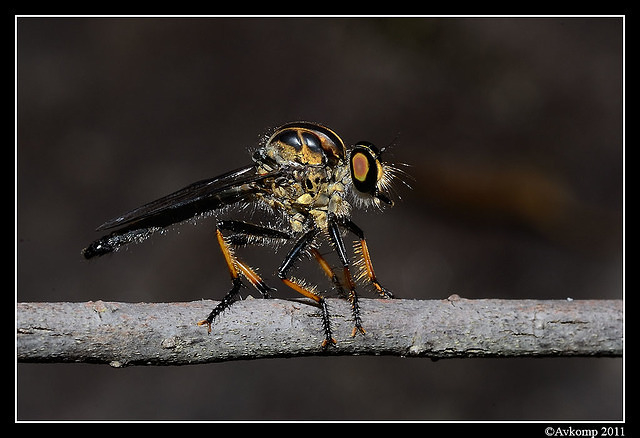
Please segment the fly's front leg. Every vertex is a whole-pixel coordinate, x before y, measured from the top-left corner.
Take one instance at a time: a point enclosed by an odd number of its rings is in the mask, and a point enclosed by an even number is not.
[[[317,233],[314,228],[303,235],[289,252],[278,270],[278,276],[285,284],[299,293],[313,300],[320,305],[322,313],[322,319],[325,338],[322,343],[322,347],[325,348],[330,344],[335,344],[336,342],[332,335],[331,327],[327,305],[325,299],[314,290],[296,281],[289,278],[288,272],[301,255],[309,246]]]
[[[244,286],[240,278],[241,272],[262,295],[265,298],[270,298],[270,289],[256,272],[246,264],[237,259],[226,239],[222,233],[221,229],[232,230],[239,233],[252,231],[251,232],[257,235],[261,232],[270,237],[278,237],[283,238],[288,237],[288,234],[255,225],[242,222],[232,221],[218,221],[216,228],[216,236],[231,276],[232,284],[232,289],[225,295],[220,303],[214,308],[206,319],[198,322],[198,325],[206,325],[210,334],[213,320],[236,301],[239,294],[240,288]]]
[[[344,242],[340,233],[335,217],[330,217],[328,226],[329,236],[337,252],[343,266],[344,280],[349,291],[348,294],[348,298],[351,304],[354,323],[354,327],[352,333],[352,337],[356,335],[358,331],[363,334],[365,333],[361,320],[358,299],[355,289],[355,285],[350,272],[349,263],[346,253]]]
[[[355,254],[360,257],[356,263],[359,266],[360,270],[359,278],[367,277],[369,281],[377,290],[381,297],[389,299],[394,297],[392,293],[381,285],[377,279],[374,270],[364,233],[357,225],[350,220],[344,220],[342,224],[345,228],[355,234],[359,238],[359,242],[356,242],[355,247]]]

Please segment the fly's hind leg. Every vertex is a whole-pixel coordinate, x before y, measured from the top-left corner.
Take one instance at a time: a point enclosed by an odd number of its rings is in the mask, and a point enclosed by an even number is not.
[[[223,298],[210,313],[206,319],[198,322],[198,326],[206,325],[210,334],[211,331],[211,325],[214,319],[225,310],[231,306],[238,298],[239,291],[243,284],[239,276],[239,272],[237,261],[226,241],[219,228],[216,228],[216,234],[218,242],[229,270],[232,282],[232,288]]]
[[[328,310],[326,300],[313,289],[306,286],[300,282],[290,278],[287,272],[292,268],[295,263],[309,246],[317,233],[317,230],[313,229],[303,235],[289,252],[278,270],[278,277],[289,287],[301,294],[313,300],[320,305],[322,315],[323,329],[325,337],[322,343],[322,347],[325,348],[330,344],[335,344],[337,340],[333,339]],[[313,248],[311,252],[315,251]]]
[[[234,237],[249,236],[268,238],[290,239],[290,236],[286,233],[256,225],[238,221],[218,221],[216,228],[216,234],[218,242],[229,270],[232,282],[232,289],[225,295],[220,303],[214,308],[206,319],[198,322],[198,325],[206,325],[210,334],[211,330],[211,325],[214,319],[238,299],[240,288],[244,286],[240,278],[240,274],[244,275],[249,281],[261,294],[265,298],[270,298],[270,289],[257,273],[251,268],[238,259],[233,252],[230,244],[226,238],[222,235],[222,230],[230,230],[234,232]]]
[[[219,220],[217,223],[217,230],[231,231],[233,234],[227,239],[223,239],[223,243],[227,243],[227,245],[237,246],[267,244],[271,241],[287,241],[293,238],[289,233],[258,225],[241,221],[229,220]],[[266,285],[262,279],[254,270],[234,256],[232,251],[228,249],[238,268],[241,272],[263,296],[263,298],[270,298],[270,292],[272,288]]]

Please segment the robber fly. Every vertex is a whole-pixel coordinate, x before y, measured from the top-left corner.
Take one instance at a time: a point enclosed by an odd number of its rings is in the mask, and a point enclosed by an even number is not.
[[[364,233],[351,219],[352,207],[380,207],[393,205],[390,195],[392,181],[402,171],[380,160],[381,151],[369,142],[359,142],[347,151],[341,138],[332,130],[319,124],[306,122],[292,122],[279,127],[253,155],[253,163],[214,178],[199,181],[102,224],[96,231],[114,230],[83,249],[82,254],[88,259],[111,253],[128,244],[141,241],[171,225],[209,214],[224,207],[252,205],[267,212],[277,227],[236,220],[216,220],[216,236],[232,279],[232,288],[199,325],[207,326],[210,334],[212,321],[238,299],[243,276],[267,299],[271,290],[256,271],[237,257],[234,249],[240,246],[255,244],[289,243],[290,249],[277,271],[278,278],[286,285],[317,303],[321,310],[324,335],[323,348],[336,342],[333,337],[325,298],[315,288],[290,276],[290,271],[304,254],[316,260],[340,294],[350,301],[354,324],[352,335],[364,333],[355,285],[356,279],[370,283],[382,298],[393,298],[392,293],[382,286],[376,277]],[[335,251],[342,266],[342,272],[333,269],[318,249],[323,239],[328,240]],[[353,233],[357,238],[354,243],[355,267],[358,271],[354,280],[343,238],[345,232]]]

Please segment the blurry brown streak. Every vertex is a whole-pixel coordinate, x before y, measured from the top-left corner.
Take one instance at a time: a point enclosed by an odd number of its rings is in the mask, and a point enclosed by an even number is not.
[[[534,232],[555,242],[585,250],[604,251],[603,245],[616,248],[621,234],[621,217],[617,213],[581,202],[566,183],[555,177],[535,168],[518,165],[499,165],[483,163],[461,163],[448,160],[434,161],[422,163],[414,168],[417,173],[415,188],[417,197],[469,224],[482,225],[495,224],[500,225],[511,224]]]

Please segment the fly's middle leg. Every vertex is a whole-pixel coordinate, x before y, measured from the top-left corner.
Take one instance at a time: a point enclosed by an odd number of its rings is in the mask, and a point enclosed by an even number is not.
[[[337,340],[333,339],[327,304],[325,298],[320,295],[312,288],[310,288],[295,280],[289,278],[288,273],[302,254],[309,246],[318,232],[313,229],[303,235],[289,252],[278,270],[278,276],[284,284],[301,294],[313,300],[320,305],[322,313],[323,330],[325,337],[322,343],[322,347],[325,348],[330,344],[335,344]],[[311,252],[315,251],[312,248]]]
[[[352,333],[352,337],[356,335],[359,332],[363,334],[366,332],[362,326],[359,304],[354,282],[352,278],[349,266],[349,262],[343,240],[338,227],[338,223],[335,217],[331,217],[328,226],[329,236],[331,240],[343,266],[344,281],[348,290],[348,298],[351,304],[354,323],[354,327]]]
[[[340,281],[336,274],[324,257],[316,248],[311,248],[309,251],[313,256],[327,277],[331,280],[339,294],[343,298],[348,298]]]

